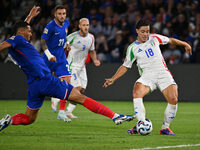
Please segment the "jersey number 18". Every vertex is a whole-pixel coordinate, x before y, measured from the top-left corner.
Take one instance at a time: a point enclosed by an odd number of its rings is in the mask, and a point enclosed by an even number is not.
[[[145,50],[145,52],[147,56],[148,59],[150,56],[154,56],[154,53],[152,49],[151,48],[147,50]]]

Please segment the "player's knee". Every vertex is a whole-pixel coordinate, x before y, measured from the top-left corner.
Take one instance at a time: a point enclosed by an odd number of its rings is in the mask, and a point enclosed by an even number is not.
[[[178,102],[178,98],[175,96],[170,96],[170,104],[176,105]]]
[[[84,95],[80,93],[80,91],[75,88],[74,87],[70,94],[68,100],[69,100],[76,103],[81,104],[83,104],[84,101],[87,97]]]
[[[133,91],[133,98],[141,98],[142,97],[140,92],[138,91]]]

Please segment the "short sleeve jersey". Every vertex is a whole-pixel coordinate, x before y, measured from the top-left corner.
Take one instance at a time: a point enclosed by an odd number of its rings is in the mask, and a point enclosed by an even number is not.
[[[168,37],[157,34],[150,34],[149,39],[144,43],[140,43],[136,41],[129,45],[128,50],[127,48],[126,58],[123,64],[125,67],[130,68],[135,60],[137,61],[137,65],[139,70],[139,73],[142,74],[143,72],[147,72],[155,70],[160,70],[165,69],[167,68],[164,60],[159,46],[160,44],[165,45],[163,44],[168,44],[169,40],[169,38]]]
[[[13,46],[11,47],[10,47],[8,52],[21,68],[23,70],[27,77],[27,81],[28,83],[32,82],[35,78],[43,78],[46,74],[50,73],[50,71],[46,65],[44,61],[37,50],[22,36],[20,35],[15,35],[17,36],[13,36],[7,40],[5,40]]]
[[[43,32],[42,37],[44,39],[47,41],[47,46],[50,52],[57,58],[57,62],[61,62],[65,60],[66,58],[66,56],[64,52],[64,46],[66,41],[66,37],[68,32],[69,22],[70,21],[66,20],[65,21],[63,25],[64,26],[60,26],[60,25],[56,23],[55,19],[48,23]]]
[[[79,31],[73,33],[68,36],[67,35],[67,40],[69,41],[71,48],[68,55],[67,60],[70,66],[77,67],[81,68],[82,67],[85,65],[85,61],[87,57],[89,51],[91,51],[95,50],[94,41],[95,43],[94,37],[93,35],[89,33],[84,37],[80,35]]]

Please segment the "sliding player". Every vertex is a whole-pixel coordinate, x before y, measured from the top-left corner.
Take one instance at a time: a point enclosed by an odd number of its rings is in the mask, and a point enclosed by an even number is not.
[[[31,28],[28,24],[33,17],[37,16],[39,7],[34,6],[25,21],[27,22],[23,22],[21,21],[15,24],[16,34],[13,36],[7,40],[0,44],[0,51],[9,48],[9,54],[15,59],[17,63],[27,76],[28,90],[28,97],[26,110],[25,114],[23,113],[19,113],[12,116],[8,115],[8,114],[0,120],[0,131],[1,131],[10,125],[28,125],[33,123],[37,118],[40,107],[42,107],[45,97],[46,96],[50,96],[55,97],[66,100],[68,99],[74,102],[82,105],[91,111],[95,113],[101,114],[113,120],[115,124],[119,124],[125,121],[131,121],[136,117],[133,115],[120,115],[112,111],[108,108],[102,104],[90,98],[83,95],[75,88],[70,84],[69,84],[64,80],[59,78],[52,75],[51,72],[47,66],[37,50],[28,42],[32,35]]]

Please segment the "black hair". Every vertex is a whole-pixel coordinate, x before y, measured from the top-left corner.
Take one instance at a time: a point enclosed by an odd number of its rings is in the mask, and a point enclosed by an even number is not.
[[[140,19],[136,24],[136,29],[140,29],[141,26],[149,26],[150,24],[147,20],[143,19]]]
[[[14,29],[15,35],[17,33],[18,29],[23,28],[25,29],[25,27],[26,29],[29,24],[23,21],[19,21],[15,24]]]
[[[67,9],[62,5],[57,5],[55,8],[55,12],[59,9]]]

